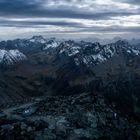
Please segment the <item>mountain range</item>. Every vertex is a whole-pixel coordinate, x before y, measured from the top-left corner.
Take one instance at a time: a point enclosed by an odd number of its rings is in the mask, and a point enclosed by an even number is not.
[[[105,98],[107,103],[111,104],[121,111],[125,114],[130,114],[138,119],[139,119],[140,109],[140,97],[139,93],[140,87],[139,88],[140,76],[140,51],[128,42],[124,40],[119,40],[115,42],[104,45],[97,42],[76,41],[72,40],[59,40],[55,38],[46,39],[41,36],[34,36],[29,39],[18,39],[5,41],[1,41],[0,44],[0,101],[2,105],[8,102],[15,102],[19,100],[23,100],[35,97],[53,95],[72,95],[79,94],[85,92],[89,92],[93,93],[102,94]]]

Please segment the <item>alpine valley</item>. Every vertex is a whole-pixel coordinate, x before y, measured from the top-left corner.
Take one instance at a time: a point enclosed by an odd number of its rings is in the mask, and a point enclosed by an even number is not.
[[[36,138],[43,140],[47,137],[47,140],[57,139],[61,140],[65,139],[72,140],[82,139],[97,140],[118,140],[116,139],[124,140],[126,139],[131,140],[140,138],[140,79],[140,51],[123,39],[104,45],[97,42],[66,40],[59,40],[55,38],[46,39],[41,36],[34,36],[29,39],[19,39],[4,41],[0,41],[0,101],[1,115],[0,113],[1,122],[0,135],[4,137],[15,134],[14,135],[18,139],[26,138],[24,134],[26,134],[27,139]],[[38,136],[34,133],[39,131]]]

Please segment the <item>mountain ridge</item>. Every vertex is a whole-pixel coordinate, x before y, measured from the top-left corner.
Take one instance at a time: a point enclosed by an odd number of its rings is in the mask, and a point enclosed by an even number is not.
[[[0,41],[0,50],[5,50],[5,51],[18,49],[17,50],[25,55],[26,59],[18,61],[18,63],[13,63],[12,67],[0,68],[0,89],[1,95],[0,100],[2,104],[13,101],[26,99],[34,97],[45,96],[50,95],[57,96],[64,95],[66,96],[78,94],[85,92],[97,92],[105,97],[106,100],[111,104],[115,104],[116,108],[127,114],[133,114],[133,116],[139,116],[139,110],[135,111],[135,109],[140,107],[138,102],[140,98],[138,91],[140,90],[138,85],[140,77],[140,64],[139,66],[140,58],[140,54],[138,50],[131,46],[128,42],[121,40],[111,44],[103,45],[97,42],[87,42],[83,41],[77,42],[70,40],[61,41],[54,38],[48,39],[42,43],[42,37],[33,37],[34,41],[29,39],[20,40],[8,41],[4,43]],[[129,109],[126,108],[129,106]]]
[[[139,55],[139,50],[133,48],[128,42],[119,40],[117,42],[105,45],[101,45],[100,43],[96,42],[96,43],[80,41],[81,42],[76,42],[71,40],[65,41],[58,41],[57,39],[53,38],[49,39],[45,39],[41,36],[33,36],[32,38],[28,39],[19,39],[11,41],[5,41],[0,42],[0,48],[8,49],[10,48],[17,49],[22,52],[24,53],[28,53],[28,52],[32,53],[33,50],[33,54],[36,49],[36,52],[40,51],[44,51],[52,53],[57,53],[57,55],[67,56],[71,57],[75,57],[74,60],[76,65],[79,65],[80,63],[89,65],[90,64],[96,65],[97,64],[103,62],[112,57],[116,54],[121,53],[126,53],[132,55]]]

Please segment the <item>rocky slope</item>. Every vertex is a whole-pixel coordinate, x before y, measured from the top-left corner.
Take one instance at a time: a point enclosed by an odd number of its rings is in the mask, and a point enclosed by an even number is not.
[[[140,126],[138,122],[129,119],[125,117],[122,117],[119,111],[113,109],[113,107],[105,104],[103,97],[97,94],[93,93],[81,93],[83,94],[67,97],[63,96],[57,97],[49,97],[37,100],[32,101],[32,103],[27,103],[23,105],[12,108],[3,109],[3,112],[0,113],[0,135],[1,139],[12,139],[16,140],[20,139],[20,140],[24,139],[28,140],[32,139],[33,140],[55,140],[59,139],[64,140],[80,140],[84,139],[89,140],[104,140],[102,139],[111,140],[119,139],[124,140],[129,140],[140,139]]]

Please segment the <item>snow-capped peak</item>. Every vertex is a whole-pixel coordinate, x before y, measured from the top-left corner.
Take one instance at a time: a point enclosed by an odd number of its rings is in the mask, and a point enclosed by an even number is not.
[[[131,55],[139,55],[140,53],[139,51],[133,48],[125,41],[117,41],[116,43],[112,43],[107,45],[102,45],[97,42],[96,43],[86,42],[80,42],[78,43],[74,42],[70,41],[72,42],[64,42],[63,45],[61,43],[61,48],[58,55],[65,54],[66,56],[73,57],[76,65],[84,64],[88,66],[91,65],[96,65],[104,62],[111,58],[115,55],[118,55],[123,53]]]
[[[60,54],[64,53],[69,56],[73,56],[79,53],[81,48],[80,46],[72,41],[66,41],[61,44],[62,45],[62,49],[59,51],[59,55]]]
[[[42,43],[42,44],[46,43],[46,39],[45,39],[41,36],[34,36],[30,39],[28,40],[31,42],[38,43]]]
[[[52,38],[48,40],[47,41],[45,44],[45,46],[43,50],[46,50],[50,48],[57,48],[60,44],[61,42],[56,39],[56,38]]]
[[[0,50],[0,64],[9,65],[11,65],[17,62],[27,59],[27,57],[22,53],[18,50],[17,49],[13,50],[6,50],[2,49],[4,50]]]

